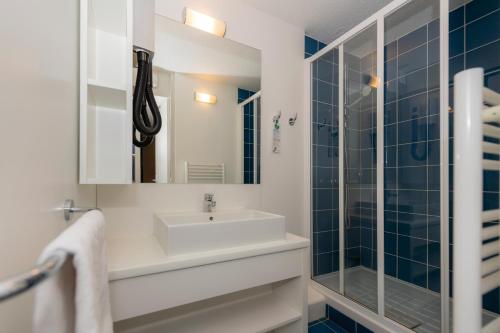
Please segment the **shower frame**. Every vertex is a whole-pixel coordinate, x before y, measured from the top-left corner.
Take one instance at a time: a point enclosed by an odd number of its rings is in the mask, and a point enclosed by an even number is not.
[[[304,187],[310,191],[305,197],[305,231],[312,240],[312,229],[312,133],[312,64],[321,57],[335,48],[339,50],[339,204],[339,263],[340,289],[338,293],[314,281],[311,274],[311,284],[325,295],[331,305],[373,329],[380,328],[396,332],[414,332],[385,316],[384,261],[384,135],[377,135],[377,163],[376,167],[377,183],[377,306],[377,313],[347,298],[344,289],[344,183],[344,140],[343,136],[344,126],[343,98],[344,94],[343,75],[343,44],[365,29],[375,24],[377,29],[377,75],[382,86],[377,89],[376,105],[377,109],[377,133],[384,133],[384,48],[385,18],[413,0],[395,0],[390,3],[356,26],[329,44],[319,52],[305,60],[304,73],[305,90],[304,94],[306,117],[304,124],[305,143],[304,148],[305,163],[304,168]],[[448,113],[449,84],[448,80],[449,4],[450,0],[439,0],[440,76],[440,176],[440,287],[441,307],[441,332],[446,333],[450,332],[449,279],[449,202],[449,169],[448,152],[449,148]],[[309,266],[312,270],[313,259],[311,250]]]

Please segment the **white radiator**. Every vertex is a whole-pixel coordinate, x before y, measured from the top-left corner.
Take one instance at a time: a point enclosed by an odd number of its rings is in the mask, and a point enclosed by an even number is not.
[[[454,226],[453,315],[454,320],[453,324],[455,333],[467,333],[476,332],[487,333],[500,332],[500,317],[482,327],[482,295],[500,286],[500,242],[498,238],[500,234],[500,208],[483,212],[483,170],[500,171],[500,163],[497,159],[500,154],[500,145],[484,138],[500,139],[500,94],[483,87],[483,69],[475,68],[458,73],[455,77],[454,94],[455,98],[454,127],[454,196]]]
[[[217,164],[203,163],[199,163],[185,162],[185,183],[211,184],[225,184],[225,168],[224,163]]]

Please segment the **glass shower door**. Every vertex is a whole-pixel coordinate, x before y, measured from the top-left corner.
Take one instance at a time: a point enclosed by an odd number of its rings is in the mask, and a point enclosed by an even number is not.
[[[376,312],[377,309],[377,178],[376,174],[377,132],[376,126],[377,112],[377,89],[378,85],[377,70],[377,29],[374,23],[343,44],[343,141],[343,167],[344,173],[343,196],[344,200],[343,209],[344,239],[344,295]]]
[[[313,279],[334,291],[340,292],[339,249],[339,139],[338,76],[339,72],[338,68],[339,56],[338,49],[334,48],[312,63],[312,109],[311,139],[312,145],[312,163],[311,167],[312,175],[311,179],[312,187],[312,233],[313,239],[312,254]]]
[[[405,326],[418,332],[441,332],[440,202],[440,83],[439,0],[420,0],[408,2],[386,16],[384,22],[385,69],[384,86],[385,90],[384,103],[384,216],[385,315]]]

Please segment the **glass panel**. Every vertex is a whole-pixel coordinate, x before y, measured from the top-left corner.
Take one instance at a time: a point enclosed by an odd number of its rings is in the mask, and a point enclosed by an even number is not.
[[[376,123],[377,59],[376,50],[377,40],[376,25],[374,24],[346,42],[344,46],[344,148],[344,185],[345,267],[344,280],[345,296],[373,310],[377,310],[377,269],[376,204]]]
[[[338,110],[338,49],[334,49],[312,63],[312,126],[311,130],[312,136],[312,185],[313,191],[312,196],[313,272],[313,279],[329,288],[338,292],[340,288],[339,279],[339,212],[338,208],[339,202],[339,185]]]
[[[441,318],[440,273],[440,122],[439,7],[439,0],[421,0],[410,2],[396,10],[385,18],[385,33],[384,38],[385,50],[384,67],[385,71],[384,118],[384,209],[385,225],[384,230],[385,260],[385,312],[386,316],[417,332],[440,332]]]

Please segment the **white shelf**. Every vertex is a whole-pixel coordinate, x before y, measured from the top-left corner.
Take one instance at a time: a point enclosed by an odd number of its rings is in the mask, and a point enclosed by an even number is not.
[[[148,327],[143,333],[149,333],[161,331],[165,332],[186,333],[265,333],[292,323],[301,319],[302,317],[301,313],[293,309],[289,306],[278,299],[276,295],[271,292],[263,295],[240,301],[228,303],[212,308]]]
[[[88,85],[91,86],[106,89],[110,89],[122,91],[126,92],[127,91],[127,87],[123,84],[118,84],[109,82],[105,82],[89,78],[88,81]]]
[[[109,85],[104,84],[89,80],[88,83],[88,104],[90,105],[103,107],[113,109],[117,109],[126,110],[127,106],[127,90]]]

